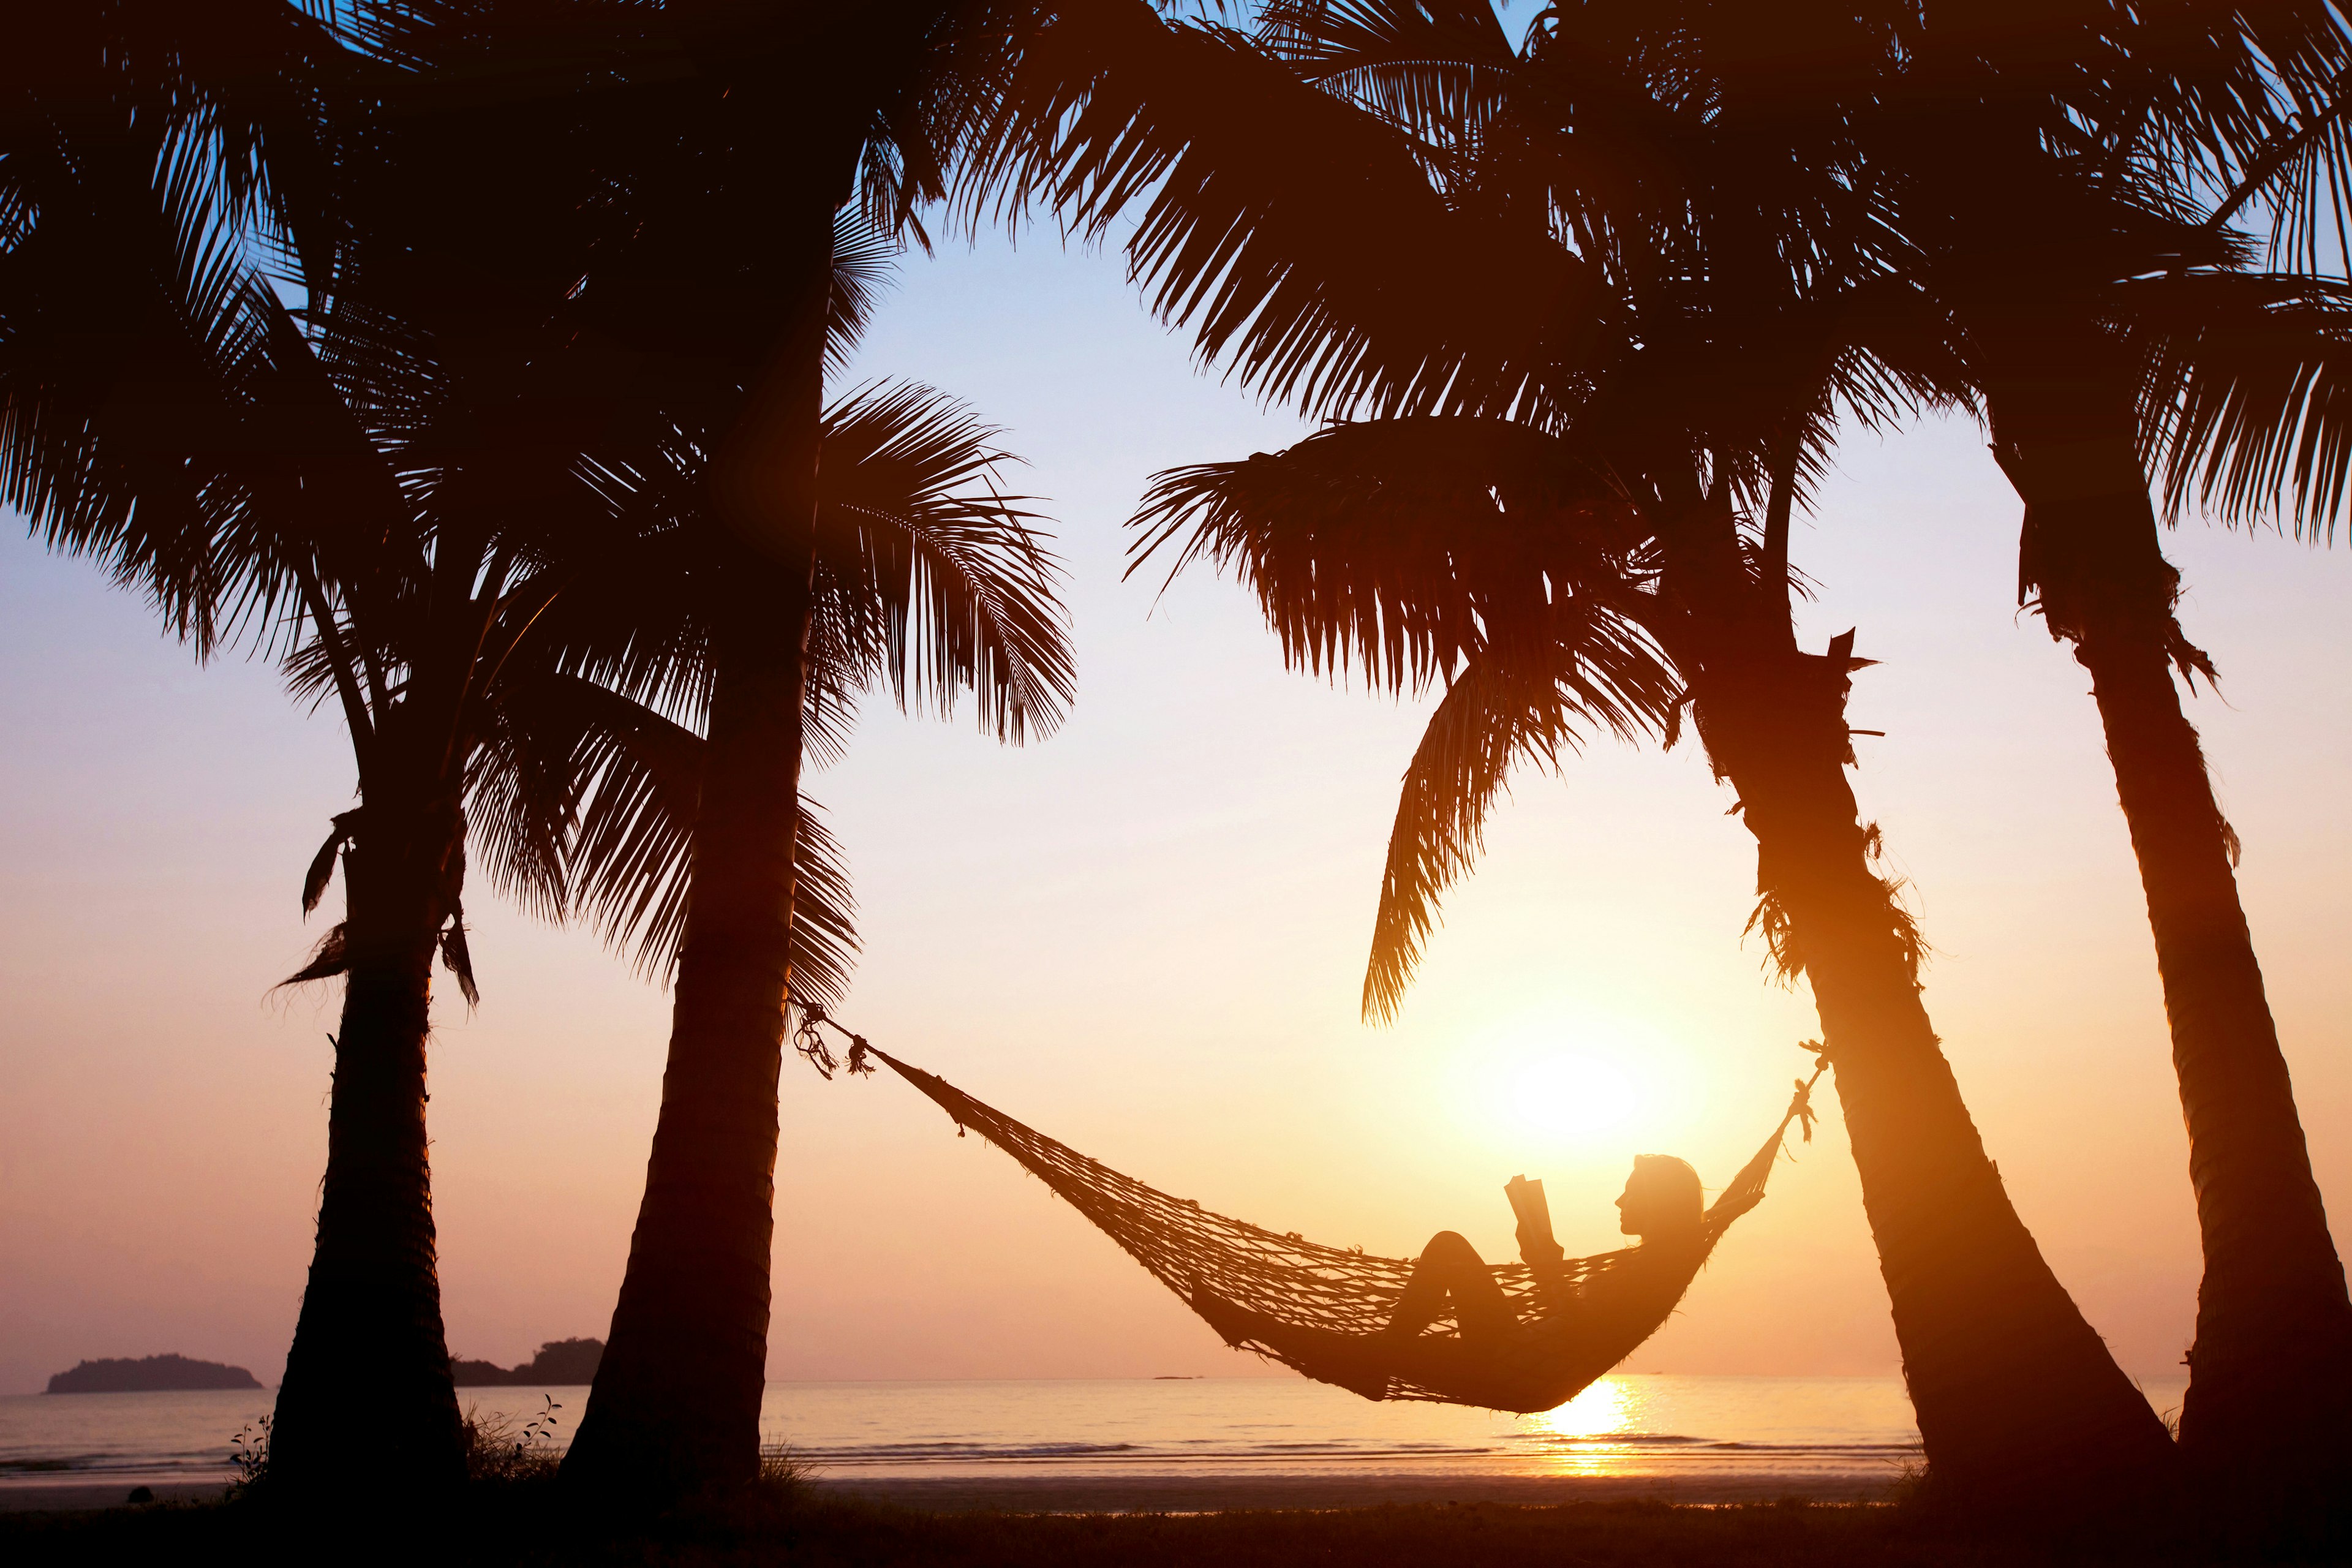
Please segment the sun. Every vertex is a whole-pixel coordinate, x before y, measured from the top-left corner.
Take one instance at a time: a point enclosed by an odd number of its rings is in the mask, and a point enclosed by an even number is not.
[[[1482,1125],[1528,1146],[1531,1157],[1539,1151],[1567,1152],[1580,1144],[1639,1142],[1673,1120],[1680,1099],[1670,1080],[1676,1078],[1674,1042],[1655,1037],[1638,1025],[1588,1016],[1519,1021],[1496,1030],[1471,1048],[1473,1103],[1465,1106]]]
[[[1560,1047],[1549,1052],[1532,1053],[1499,1079],[1501,1120],[1527,1133],[1549,1139],[1574,1139],[1628,1130],[1638,1124],[1652,1106],[1646,1087],[1626,1066],[1582,1048]]]

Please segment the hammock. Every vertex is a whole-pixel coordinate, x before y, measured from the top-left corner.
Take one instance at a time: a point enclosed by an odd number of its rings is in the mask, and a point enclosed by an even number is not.
[[[1771,1136],[1706,1211],[1698,1244],[1675,1254],[1641,1321],[1592,1325],[1576,1322],[1577,1303],[1594,1283],[1627,1267],[1643,1247],[1569,1259],[1538,1273],[1522,1263],[1496,1266],[1493,1274],[1531,1334],[1527,1363],[1487,1376],[1451,1376],[1419,1366],[1367,1387],[1360,1378],[1343,1377],[1297,1342],[1315,1331],[1368,1337],[1384,1327],[1412,1271],[1413,1261],[1324,1246],[1292,1233],[1276,1234],[1160,1192],[1029,1128],[933,1076],[850,1036],[847,1071],[870,1074],[869,1058],[879,1060],[944,1109],[962,1133],[975,1130],[1064,1198],[1222,1333],[1228,1342],[1370,1398],[1453,1403],[1522,1412],[1555,1408],[1623,1359],[1657,1331],[1729,1225],[1759,1205],[1790,1121],[1798,1121],[1811,1142],[1810,1081],[1803,1080]],[[828,1079],[837,1065],[816,1029],[832,1022],[812,1006],[796,1033],[795,1046]],[[1450,1321],[1440,1319],[1438,1337],[1452,1338]]]

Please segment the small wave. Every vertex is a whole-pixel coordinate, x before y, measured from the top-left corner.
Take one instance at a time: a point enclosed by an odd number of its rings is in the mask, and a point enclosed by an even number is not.
[[[1762,1453],[1844,1454],[1891,1453],[1916,1453],[1921,1450],[1920,1443],[1868,1443],[1864,1442],[1785,1444],[1728,1440],[1714,1440],[1705,1445],[1712,1449],[1749,1451]]]
[[[1642,1435],[1628,1435],[1623,1436],[1578,1439],[1574,1442],[1625,1447],[1668,1446],[1716,1451],[1830,1455],[1874,1452],[1916,1452],[1919,1444],[1884,1444],[1841,1442],[1801,1443],[1774,1443],[1688,1437],[1664,1438]]]
[[[885,1447],[793,1447],[793,1456],[819,1465],[893,1465],[898,1466],[998,1464],[1045,1464],[1076,1462],[1141,1462],[1177,1457],[1124,1447],[1092,1447],[1081,1445],[1034,1445],[942,1451],[935,1449],[909,1452]],[[1214,1456],[1183,1455],[1188,1460]]]
[[[91,1455],[18,1458],[0,1458],[0,1482],[61,1476],[100,1477],[120,1473],[146,1475],[160,1472],[226,1472],[231,1466],[227,1457],[188,1458],[159,1455]]]
[[[1491,1447],[1419,1443],[1306,1442],[1231,1445],[1195,1439],[1179,1444],[1010,1444],[946,1443],[795,1447],[794,1453],[811,1463],[836,1468],[1096,1464],[1131,1468],[1165,1465],[1250,1468],[1305,1461],[1326,1463],[1432,1462],[1489,1459],[1500,1451]]]

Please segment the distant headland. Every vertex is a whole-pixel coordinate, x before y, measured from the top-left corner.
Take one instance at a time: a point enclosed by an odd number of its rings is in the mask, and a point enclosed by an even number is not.
[[[451,1358],[452,1381],[458,1386],[538,1385],[584,1385],[593,1382],[604,1347],[601,1340],[586,1338],[545,1342],[530,1361],[509,1370],[484,1361]]]
[[[264,1387],[247,1369],[168,1353],[138,1359],[105,1359],[86,1362],[51,1377],[45,1391],[47,1394],[202,1390],[257,1390]]]

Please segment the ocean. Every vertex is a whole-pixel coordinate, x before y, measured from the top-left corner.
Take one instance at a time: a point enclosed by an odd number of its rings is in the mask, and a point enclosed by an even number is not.
[[[1165,1495],[1213,1505],[1219,1488],[1257,1498],[1274,1477],[1423,1495],[1433,1483],[1622,1480],[1691,1497],[1799,1494],[1853,1497],[1883,1492],[1920,1459],[1917,1434],[1899,1379],[1630,1375],[1605,1377],[1559,1410],[1527,1417],[1435,1405],[1369,1403],[1339,1390],[1294,1378],[821,1383],[772,1383],[766,1393],[761,1432],[825,1482],[870,1492],[1064,1506],[1055,1496],[1110,1498],[1140,1480],[1186,1484]],[[0,1396],[0,1507],[67,1487],[91,1495],[143,1485],[176,1494],[229,1480],[233,1436],[269,1411],[270,1392],[247,1392]],[[460,1404],[518,1429],[534,1415],[551,1415],[560,1445],[585,1406],[586,1388],[461,1388]],[[2179,1384],[2147,1388],[2158,1410],[2178,1407]]]

